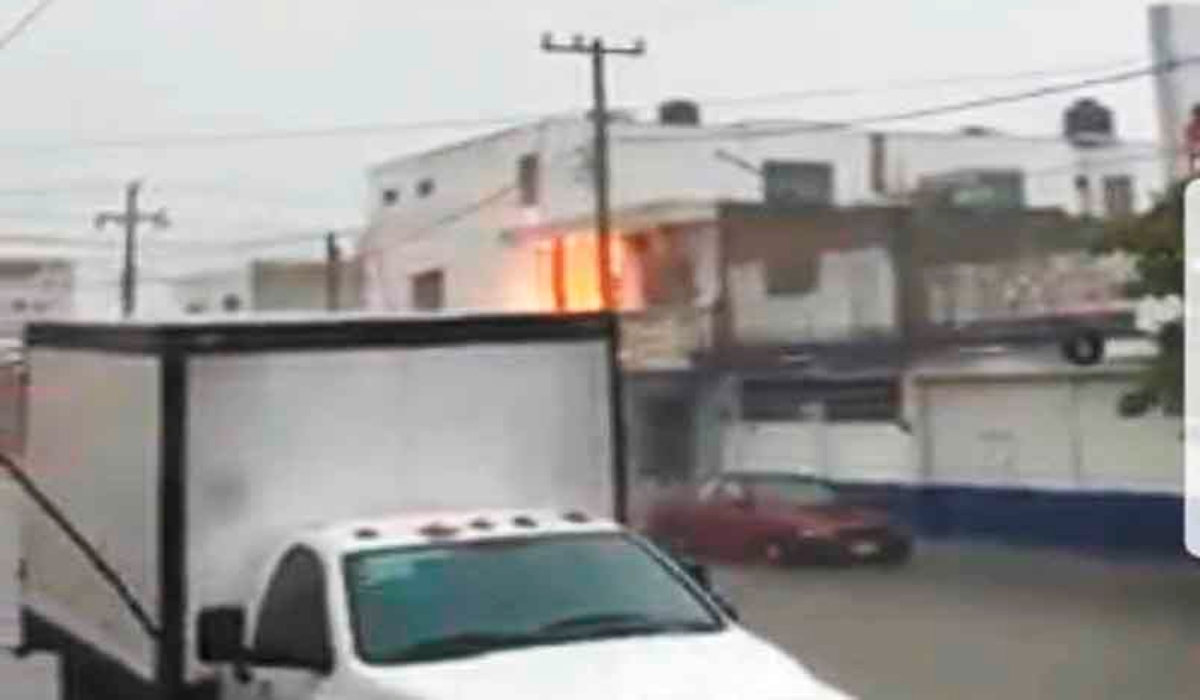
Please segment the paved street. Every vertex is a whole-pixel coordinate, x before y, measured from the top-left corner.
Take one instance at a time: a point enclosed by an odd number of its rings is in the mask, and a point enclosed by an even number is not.
[[[1067,555],[979,546],[926,545],[910,567],[896,570],[773,569],[721,569],[717,578],[739,604],[747,624],[804,660],[818,675],[866,700],[1071,700],[1195,698],[1200,687],[1200,566],[1185,562],[1120,563]],[[40,700],[54,697],[45,681],[53,676],[52,659],[16,664],[0,656],[0,696],[5,700]]]
[[[891,571],[808,569],[782,571],[759,568],[721,571],[717,577],[739,605],[747,624],[805,661],[816,674],[866,700],[1112,699],[1167,699],[1200,697],[1200,564],[1118,563],[1046,552],[1016,551],[990,547],[926,546],[909,568]]]

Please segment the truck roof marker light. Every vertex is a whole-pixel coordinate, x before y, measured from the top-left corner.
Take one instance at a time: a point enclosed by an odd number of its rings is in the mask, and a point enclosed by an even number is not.
[[[521,515],[523,516],[518,516],[513,519],[513,524],[518,527],[525,528],[532,528],[537,526],[536,522],[532,517]]]
[[[470,527],[477,530],[487,531],[494,528],[494,524],[489,520],[482,518],[476,518],[469,523]]]
[[[567,522],[576,523],[586,523],[589,519],[585,513],[578,511],[571,511],[566,513],[563,517]]]
[[[432,523],[420,529],[418,533],[430,538],[446,538],[454,536],[459,531],[455,528],[441,523]]]

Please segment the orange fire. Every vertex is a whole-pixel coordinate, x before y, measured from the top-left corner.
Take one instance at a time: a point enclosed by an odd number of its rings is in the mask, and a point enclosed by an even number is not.
[[[595,236],[589,233],[561,236],[546,244],[539,245],[539,280],[543,287],[543,296],[550,300],[550,308],[558,312],[582,312],[599,310],[603,307],[599,279],[598,248]],[[614,234],[611,239],[610,266],[614,293],[621,308],[628,305],[630,295],[622,293],[623,272],[630,266],[627,257],[631,254],[628,245],[619,235]]]

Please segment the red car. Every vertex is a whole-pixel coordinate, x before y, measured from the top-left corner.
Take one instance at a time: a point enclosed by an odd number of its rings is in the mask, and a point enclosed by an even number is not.
[[[756,560],[778,565],[804,561],[836,563],[866,562],[902,563],[910,557],[913,547],[911,535],[880,510],[857,505],[839,496],[832,487],[813,477],[780,473],[732,473],[716,476],[653,505],[647,520],[647,535],[671,550],[684,554],[730,560]]]

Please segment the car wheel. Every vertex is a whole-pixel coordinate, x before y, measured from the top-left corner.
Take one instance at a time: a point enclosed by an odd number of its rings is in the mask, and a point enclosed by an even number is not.
[[[889,568],[902,566],[908,563],[912,559],[913,553],[913,547],[910,545],[898,548],[884,556],[880,563]]]

